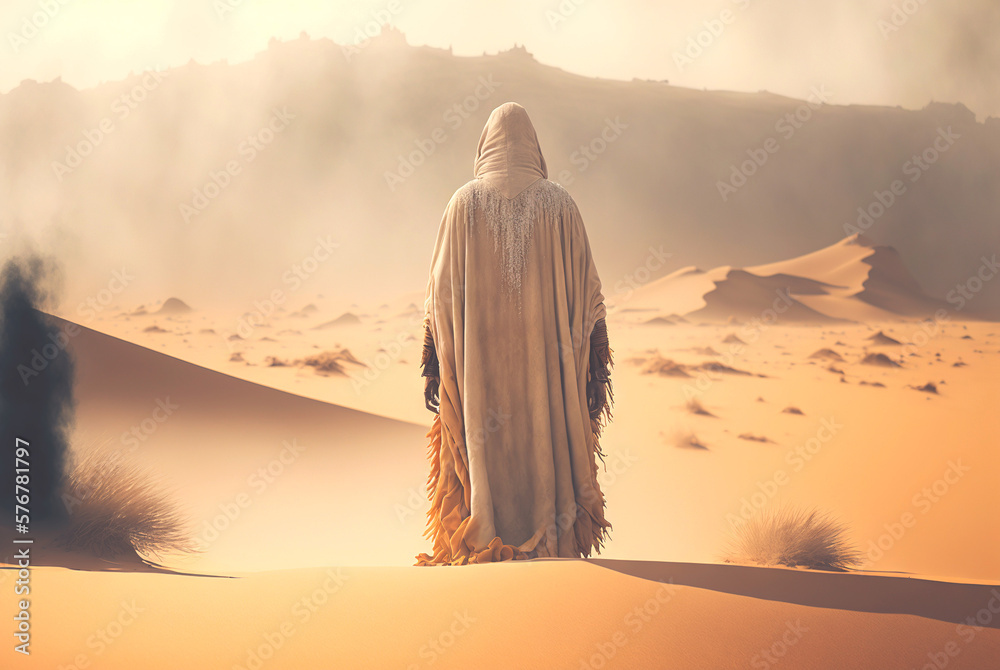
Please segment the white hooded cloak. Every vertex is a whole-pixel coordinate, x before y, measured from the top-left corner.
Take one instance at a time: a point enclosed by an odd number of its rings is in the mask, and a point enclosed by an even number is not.
[[[596,322],[605,316],[604,296],[580,212],[567,191],[547,179],[547,170],[534,129],[523,106],[508,102],[493,111],[482,134],[475,163],[475,178],[456,191],[444,213],[435,243],[425,301],[425,322],[433,337],[440,370],[440,409],[428,434],[431,465],[427,535],[434,541],[433,555],[420,554],[417,564],[460,564],[535,557],[581,557],[599,551],[610,527],[604,516],[605,501],[596,478],[600,421],[590,419],[586,394],[591,336]]]

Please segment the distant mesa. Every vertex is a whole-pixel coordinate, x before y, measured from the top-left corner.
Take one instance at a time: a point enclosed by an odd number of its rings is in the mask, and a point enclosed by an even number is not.
[[[360,317],[350,312],[346,312],[332,321],[328,321],[313,328],[320,330],[343,326],[357,325],[361,323]]]
[[[181,300],[174,297],[172,297],[167,299],[156,313],[162,315],[178,315],[187,314],[193,311],[191,307]]]
[[[878,346],[896,346],[901,345],[901,342],[885,334],[881,330],[867,339],[872,341],[873,345]]]

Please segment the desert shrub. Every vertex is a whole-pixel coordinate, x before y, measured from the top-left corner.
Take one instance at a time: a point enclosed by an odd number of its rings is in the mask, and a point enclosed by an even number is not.
[[[763,511],[737,527],[723,558],[727,563],[753,564],[767,566],[782,565],[792,567],[800,566],[820,570],[845,570],[861,565],[861,554],[847,538],[847,527],[830,514],[816,509],[806,510],[783,507]]]
[[[121,457],[121,453],[109,455],[96,451],[78,460],[67,477],[63,497],[69,512],[69,520],[59,536],[58,543],[68,550],[85,552],[103,558],[113,558],[130,554],[161,556],[165,554],[193,552],[195,547],[187,521],[173,497],[148,470]]]

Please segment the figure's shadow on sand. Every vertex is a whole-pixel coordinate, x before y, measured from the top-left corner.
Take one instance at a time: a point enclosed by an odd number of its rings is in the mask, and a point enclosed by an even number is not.
[[[828,572],[720,564],[707,564],[605,559],[587,559],[588,563],[643,579],[694,587],[743,596],[815,607],[873,613],[906,614],[947,622],[1000,629],[1000,585],[948,582],[912,577],[843,572]]]

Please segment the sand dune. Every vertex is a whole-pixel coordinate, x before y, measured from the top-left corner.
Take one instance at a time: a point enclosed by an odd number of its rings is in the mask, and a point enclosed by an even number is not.
[[[989,611],[1000,606],[1000,591],[992,586],[785,570],[645,562],[546,560],[447,569],[337,567],[264,573],[235,579],[166,575],[90,573],[37,569],[32,580],[41,591],[64,594],[61,598],[38,599],[33,611],[37,644],[31,659],[18,659],[18,667],[50,670],[78,658],[101,669],[252,668],[319,670],[333,667],[360,668],[522,669],[533,670],[602,668],[632,670],[784,667],[808,670],[853,668],[912,669],[945,657],[949,668],[984,670],[1000,655],[1000,616]],[[162,645],[164,629],[182,643]],[[9,581],[13,571],[2,570],[0,580]],[[963,622],[982,616],[975,628]],[[8,644],[2,653],[6,660],[13,655]]]
[[[897,252],[889,247],[875,245],[869,238],[856,234],[822,250],[785,261],[741,269],[722,267],[707,271],[687,267],[642,287],[616,305],[619,309],[646,313],[647,324],[666,319],[662,315],[649,320],[649,311],[675,312],[697,321],[780,321],[784,323],[820,323],[840,321],[881,321],[917,317],[926,318],[949,305],[925,295],[916,280],[909,274]]]
[[[288,565],[282,545],[267,540],[269,528],[280,527],[296,535],[296,565],[319,565],[337,562],[405,564],[422,546],[422,511],[426,440],[424,427],[297,396],[234,378],[82,327],[69,346],[77,362],[77,426],[74,442],[79,449],[101,448],[116,451],[155,467],[175,485],[191,516],[197,536],[209,537],[205,553],[193,559],[191,565],[251,570]],[[222,532],[212,532],[211,526],[226,526]]]

